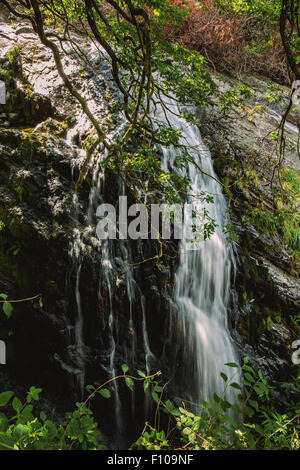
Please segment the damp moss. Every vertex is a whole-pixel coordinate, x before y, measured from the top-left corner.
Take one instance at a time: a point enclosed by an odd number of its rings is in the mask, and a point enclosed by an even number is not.
[[[35,134],[33,134],[27,133],[29,134],[24,133],[21,143],[20,148],[21,157],[25,160],[29,160],[31,162],[35,160],[37,155],[42,147],[43,143],[43,139],[42,137]]]

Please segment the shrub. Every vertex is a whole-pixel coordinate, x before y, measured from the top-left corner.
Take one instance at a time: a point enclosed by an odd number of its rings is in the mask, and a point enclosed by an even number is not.
[[[201,52],[215,69],[222,71],[253,72],[260,73],[282,83],[290,84],[290,78],[288,72],[286,59],[279,32],[279,26],[270,25],[267,17],[258,19],[251,15],[246,13],[242,15],[225,13],[218,9],[214,0],[205,0],[201,2],[194,0],[171,0],[171,4],[184,8],[188,6],[190,13],[179,30],[175,30],[170,26],[165,30],[169,39],[176,40],[181,44],[187,47]]]

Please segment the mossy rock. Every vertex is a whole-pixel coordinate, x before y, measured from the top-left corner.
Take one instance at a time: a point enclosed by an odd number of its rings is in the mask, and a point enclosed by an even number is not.
[[[68,123],[58,121],[52,118],[48,118],[47,120],[41,123],[35,128],[34,132],[37,133],[45,133],[49,134],[53,136],[62,137],[62,138],[66,137],[67,132],[69,127]]]
[[[7,115],[8,121],[11,126],[34,125],[45,120],[53,114],[52,106],[50,99],[45,96],[33,92],[33,88],[23,76],[20,58],[18,49],[14,49],[6,55],[5,62],[1,64],[0,71],[0,80],[4,81],[6,85],[6,104],[1,106],[1,112]]]

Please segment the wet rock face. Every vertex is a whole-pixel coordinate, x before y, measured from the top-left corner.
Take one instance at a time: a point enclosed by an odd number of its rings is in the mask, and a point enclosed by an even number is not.
[[[86,154],[84,147],[92,134],[91,125],[79,106],[67,94],[57,73],[54,62],[49,51],[42,47],[26,24],[19,24],[14,28],[5,23],[2,29],[5,46],[1,53],[7,82],[8,98],[7,105],[2,108],[7,124],[0,120],[0,219],[4,228],[0,231],[1,243],[0,293],[5,292],[12,298],[29,298],[41,293],[41,298],[15,305],[11,319],[0,318],[1,335],[8,345],[8,367],[0,371],[2,383],[18,383],[28,387],[34,384],[48,392],[53,402],[69,409],[75,401],[81,398],[80,379],[84,373],[85,384],[102,383],[114,372],[119,373],[122,363],[128,363],[132,370],[145,369],[145,362],[155,371],[162,368],[161,358],[168,329],[168,310],[172,293],[172,266],[166,259],[158,264],[139,263],[156,255],[158,249],[150,243],[138,247],[127,242],[111,244],[107,258],[103,257],[102,247],[95,233],[97,200],[91,205],[95,195],[91,190],[93,175],[89,173],[85,182],[76,193],[75,183]],[[80,71],[82,66],[71,54],[63,60],[68,73],[77,81],[77,88],[88,101],[95,116],[110,130],[110,103],[115,94],[109,64],[88,45],[91,60],[100,68],[97,76],[90,71],[83,76]],[[119,183],[114,175],[107,173],[102,191],[104,200],[114,204],[120,193]],[[97,408],[101,416],[115,428],[115,411],[113,405],[108,411],[102,401]],[[120,386],[120,396],[128,403],[132,398],[126,387]],[[83,341],[82,351],[78,346],[79,313],[84,320],[79,339]],[[7,54],[12,48],[20,50],[11,64],[8,60]],[[114,115],[115,127],[122,125],[122,120],[118,114]],[[137,265],[129,269],[128,262]],[[104,270],[104,263],[111,268]],[[15,112],[10,117],[12,107]]]
[[[223,82],[237,85],[242,83],[250,88],[252,96],[243,107],[222,117],[218,106],[214,103],[200,109],[198,114],[200,130],[214,158],[216,171],[229,188],[229,206],[238,240],[237,248],[238,268],[234,286],[233,301],[230,317],[234,329],[233,334],[241,355],[248,356],[254,368],[261,369],[270,380],[282,380],[289,375],[293,367],[291,359],[290,344],[300,335],[294,320],[300,305],[300,262],[291,249],[277,233],[266,233],[250,223],[245,209],[250,211],[259,208],[272,212],[271,182],[274,168],[278,162],[275,144],[269,137],[276,127],[288,103],[290,92],[286,87],[277,86],[277,100],[269,102],[271,82],[259,76],[239,76],[239,81],[223,76]],[[297,136],[297,124],[299,120],[299,108],[289,115],[289,121],[286,126],[287,138],[296,148]],[[288,148],[281,166],[300,172],[300,162],[296,152]],[[245,174],[253,178],[253,183],[247,185]]]
[[[70,209],[72,202],[71,161],[75,154],[63,141],[56,140],[50,136],[38,137],[32,134],[27,134],[15,129],[0,129],[0,202],[0,217],[3,227],[0,234],[1,242],[1,274],[0,291],[8,293],[10,298],[29,298],[41,293],[43,299],[16,304],[12,319],[1,324],[1,335],[7,341],[9,364],[7,370],[15,379],[29,386],[38,380],[44,388],[56,393],[56,387],[51,379],[57,374],[59,382],[67,387],[69,380],[53,357],[55,353],[63,354],[66,348],[66,328],[64,319],[65,274],[68,267],[68,255],[67,251],[68,233],[71,224]],[[58,395],[62,398],[63,394],[59,391]],[[13,330],[13,337],[8,333]]]
[[[14,127],[29,127],[34,126],[38,123],[45,120],[54,113],[53,112],[50,98],[37,93],[33,92],[32,87],[23,74],[19,49],[15,46],[7,52],[5,56],[0,57],[0,79],[6,84],[6,103],[0,105],[0,126],[5,128]]]

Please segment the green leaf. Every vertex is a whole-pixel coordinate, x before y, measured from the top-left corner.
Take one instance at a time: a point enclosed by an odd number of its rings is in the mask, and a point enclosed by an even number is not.
[[[246,414],[251,418],[254,414],[254,410],[251,408],[247,406],[246,405],[245,410]]]
[[[21,424],[17,424],[13,431],[14,436],[18,439],[19,439],[27,435],[29,431],[28,430],[25,426]]]
[[[258,411],[258,402],[254,400],[249,400],[249,404],[256,410],[257,413]]]
[[[129,369],[129,367],[125,364],[122,365],[122,370],[125,375]]]
[[[137,370],[138,375],[144,378],[145,376],[146,378],[146,375],[143,371],[139,370]]]
[[[238,426],[236,421],[231,417],[227,415],[226,414],[225,419],[235,428],[239,427]]]
[[[104,388],[99,390],[99,394],[103,397],[107,399],[111,398],[111,392],[107,389]]]
[[[0,450],[6,449],[5,450],[9,449],[12,450],[18,449],[18,447],[16,446],[12,437],[4,435],[0,435]]]
[[[174,409],[174,405],[170,400],[166,400],[165,405],[167,407],[168,411],[170,411]]]
[[[246,387],[251,387],[251,383],[245,380],[242,380],[242,384],[248,386]]]
[[[132,391],[134,390],[134,383],[132,379],[128,377],[126,377],[125,380],[125,382],[129,389]]]
[[[8,319],[11,317],[12,309],[13,309],[11,303],[10,303],[6,301],[3,304],[3,310],[5,314]]]
[[[248,373],[245,373],[245,376],[246,380],[252,383],[255,383],[255,379]]]
[[[247,365],[243,365],[242,368],[244,370],[249,372],[253,374],[255,373],[252,367],[251,367]]]
[[[237,404],[233,404],[232,406],[232,410],[237,414],[241,414],[241,409]]]
[[[144,392],[145,394],[148,389],[150,382],[149,380],[145,380],[143,384]]]
[[[15,411],[19,414],[22,408],[22,402],[16,397],[15,396],[12,402],[12,406]]]
[[[49,441],[53,440],[56,436],[58,431],[55,425],[52,421],[48,420],[45,422],[45,426],[47,430],[47,437],[49,440]]]
[[[5,432],[7,430],[9,422],[8,423],[8,419],[4,413],[0,413],[0,433],[3,432]]]
[[[235,389],[240,390],[241,390],[241,387],[238,383],[234,382],[229,384],[231,385],[230,386]]]
[[[40,414],[40,417],[43,422],[47,420],[47,416],[46,416],[45,412],[42,411]]]
[[[235,368],[239,368],[239,366],[235,363],[226,363],[225,365],[229,367]]]
[[[31,405],[27,405],[23,410],[20,415],[22,417],[22,421],[25,422],[31,421],[33,418],[32,412],[33,408],[33,406]]]
[[[7,392],[2,392],[0,395],[0,406],[6,406],[9,401],[13,395],[14,393],[11,391],[5,391]]]
[[[0,298],[1,298],[5,300],[7,299],[8,295],[6,294],[0,294]]]
[[[220,375],[225,382],[229,381],[228,380],[228,378],[226,374],[222,373],[220,373]]]
[[[29,403],[33,400],[38,401],[39,399],[39,395],[42,391],[42,389],[41,388],[37,388],[33,386],[32,386],[27,394],[27,398],[26,398],[28,403]]]

